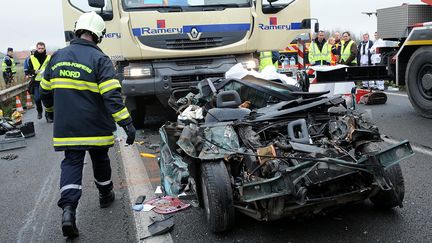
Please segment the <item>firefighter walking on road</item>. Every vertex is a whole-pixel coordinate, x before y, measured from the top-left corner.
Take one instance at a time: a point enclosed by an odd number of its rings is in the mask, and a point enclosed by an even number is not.
[[[36,46],[36,50],[33,55],[30,56],[27,70],[25,73],[27,78],[30,78],[29,88],[29,92],[34,96],[37,112],[38,112],[37,117],[38,119],[42,119],[43,108],[39,89],[45,69],[48,64],[50,60],[51,56],[46,54],[46,47],[44,42],[38,42]],[[48,108],[46,108],[45,115],[46,119],[49,124],[53,122],[49,116],[49,112],[53,112]]]
[[[61,164],[60,197],[57,205],[63,209],[62,222],[63,236],[74,237],[78,235],[78,229],[75,222],[75,214],[82,191],[82,177],[85,153],[88,151],[92,160],[95,183],[99,191],[99,201],[101,209],[110,206],[115,198],[111,176],[110,160],[108,156],[108,150],[114,143],[113,133],[116,129],[115,122],[125,130],[127,135],[126,144],[133,144],[135,137],[135,130],[129,113],[122,100],[120,83],[115,77],[115,72],[112,62],[96,45],[100,42],[105,32],[105,24],[102,18],[94,12],[82,14],[76,23],[75,31],[76,39],[72,40],[69,46],[58,51],[53,55],[46,69],[41,85],[42,100],[47,109],[53,109],[54,125],[54,134],[53,143],[56,151],[64,151],[65,157]]]

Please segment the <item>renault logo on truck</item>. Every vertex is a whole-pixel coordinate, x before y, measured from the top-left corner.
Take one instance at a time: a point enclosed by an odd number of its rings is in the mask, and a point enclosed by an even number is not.
[[[197,28],[193,27],[189,33],[188,34],[189,39],[192,40],[199,40],[200,38],[202,33],[197,30]]]

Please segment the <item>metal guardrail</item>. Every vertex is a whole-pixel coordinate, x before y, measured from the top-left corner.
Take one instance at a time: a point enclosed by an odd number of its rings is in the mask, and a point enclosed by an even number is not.
[[[28,84],[29,83],[27,80],[27,82],[11,87],[0,91],[0,101],[3,102],[18,95],[27,90]]]

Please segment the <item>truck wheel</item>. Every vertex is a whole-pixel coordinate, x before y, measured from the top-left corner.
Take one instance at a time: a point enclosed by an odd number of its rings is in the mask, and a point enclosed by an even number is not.
[[[385,174],[392,184],[393,188],[387,191],[380,190],[376,195],[370,197],[371,202],[373,203],[376,208],[383,209],[389,209],[393,208],[397,206],[402,206],[402,202],[404,198],[405,191],[404,180],[401,168],[399,164],[395,164],[385,170]],[[372,153],[380,150],[384,148],[383,143],[368,143],[370,144],[365,144],[361,151],[365,154]]]
[[[233,197],[230,178],[224,163],[221,161],[216,162],[203,162],[201,165],[201,185],[205,216],[210,229],[213,232],[222,232],[231,229],[234,223],[234,218],[235,216],[233,202]]]
[[[423,47],[416,50],[411,57],[408,63],[406,75],[406,80],[408,96],[413,107],[423,116],[427,118],[432,118],[432,47]]]

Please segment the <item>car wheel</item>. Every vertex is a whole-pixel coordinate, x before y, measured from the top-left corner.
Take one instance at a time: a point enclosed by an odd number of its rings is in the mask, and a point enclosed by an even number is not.
[[[392,185],[392,189],[387,191],[379,190],[377,194],[369,198],[373,204],[376,208],[383,209],[389,209],[393,208],[397,206],[401,206],[404,198],[405,191],[404,180],[401,168],[399,164],[396,164],[386,169],[385,170],[385,174],[387,178],[388,178]],[[381,143],[368,143],[370,144],[365,144],[361,151],[366,154],[377,152],[383,149],[384,145]]]
[[[421,115],[427,118],[432,118],[432,47],[423,47],[415,51],[408,62],[406,76],[406,81],[408,96],[412,105],[417,111]]]
[[[214,232],[222,232],[231,229],[234,224],[234,219],[235,215],[234,211],[232,190],[230,178],[224,163],[221,161],[216,162],[203,162],[201,165],[201,183],[202,195],[205,217],[211,231]]]

